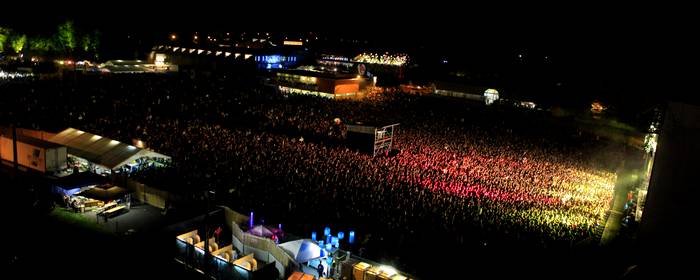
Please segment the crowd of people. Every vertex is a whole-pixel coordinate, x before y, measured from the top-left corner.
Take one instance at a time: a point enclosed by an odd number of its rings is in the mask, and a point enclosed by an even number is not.
[[[254,210],[289,224],[314,224],[333,223],[379,231],[409,233],[427,230],[452,235],[460,242],[481,241],[494,237],[538,244],[571,243],[591,237],[609,208],[616,179],[614,162],[620,158],[619,150],[589,139],[572,129],[559,127],[544,120],[546,116],[481,107],[430,97],[410,95],[398,92],[372,95],[362,100],[332,100],[310,96],[282,95],[241,79],[220,76],[204,77],[185,75],[166,76],[146,74],[135,76],[84,77],[71,81],[41,81],[3,85],[2,101],[17,109],[1,113],[25,127],[46,129],[70,126],[127,142],[139,138],[156,151],[172,156],[172,167],[143,169],[135,174],[136,178],[154,187],[183,192],[216,188],[218,201],[246,213]],[[344,124],[358,122],[387,124],[400,123],[393,145],[398,155],[373,157],[350,149],[344,143]]]

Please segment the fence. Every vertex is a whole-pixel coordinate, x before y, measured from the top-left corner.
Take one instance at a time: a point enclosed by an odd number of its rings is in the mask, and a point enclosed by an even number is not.
[[[145,203],[160,209],[164,209],[175,202],[182,201],[182,197],[174,194],[167,191],[157,189],[136,181],[126,177],[126,188],[132,191],[133,193],[132,197],[142,203]],[[124,178],[119,178],[118,181],[124,180]]]

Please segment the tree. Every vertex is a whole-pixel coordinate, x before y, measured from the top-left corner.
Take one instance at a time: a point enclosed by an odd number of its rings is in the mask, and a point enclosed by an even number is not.
[[[88,34],[84,34],[81,40],[81,47],[84,52],[86,52],[90,51],[90,47],[92,44],[92,39],[90,35]]]
[[[29,41],[28,46],[31,51],[36,51],[44,53],[48,52],[53,48],[51,40],[47,38],[39,37],[34,37],[29,39]]]
[[[97,50],[99,43],[99,32],[97,31],[92,32],[94,33],[86,33],[82,35],[80,42],[80,50],[86,55],[90,55],[94,58],[98,58]]]
[[[91,51],[96,52],[99,47],[100,39],[100,32],[96,30],[95,30],[92,35],[91,43],[90,48]]]
[[[66,21],[66,22],[58,26],[57,40],[60,45],[69,55],[73,50],[76,46],[76,36],[74,27],[72,21]]]
[[[6,28],[0,27],[0,53],[4,51],[4,47],[5,43],[9,37],[10,35],[10,30]]]
[[[23,35],[16,35],[12,38],[11,42],[11,46],[14,51],[18,54],[23,50],[27,40],[25,39],[27,39],[26,35],[22,34]]]

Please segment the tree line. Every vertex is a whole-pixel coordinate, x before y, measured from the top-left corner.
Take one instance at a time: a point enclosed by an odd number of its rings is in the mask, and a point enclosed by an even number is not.
[[[89,31],[77,29],[72,21],[68,20],[58,25],[54,33],[50,35],[28,34],[23,33],[8,27],[0,26],[0,53],[6,55],[16,55],[20,56],[26,54],[34,56],[80,59],[99,59],[100,32],[96,30]]]

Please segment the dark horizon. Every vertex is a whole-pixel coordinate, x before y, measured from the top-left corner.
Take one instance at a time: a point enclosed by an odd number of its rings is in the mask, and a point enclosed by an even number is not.
[[[660,8],[646,10],[642,7],[563,7],[557,12],[538,7],[499,11],[480,7],[450,9],[449,5],[422,9],[381,4],[368,10],[381,16],[363,18],[351,15],[346,20],[324,13],[324,7],[290,7],[290,15],[265,16],[269,10],[247,3],[233,9],[222,6],[220,11],[201,10],[217,4],[205,4],[190,10],[178,10],[176,6],[131,5],[126,8],[89,11],[84,7],[61,8],[36,12],[30,18],[22,13],[9,13],[0,20],[0,25],[30,34],[52,34],[60,23],[71,19],[80,30],[100,30],[103,41],[104,59],[120,59],[143,58],[152,45],[167,41],[169,34],[195,32],[273,31],[297,34],[311,31],[328,36],[368,42],[366,46],[352,46],[358,53],[362,48],[410,53],[422,65],[448,60],[450,68],[477,73],[495,73],[520,79],[530,85],[523,89],[530,92],[539,90],[553,91],[546,96],[585,98],[589,100],[601,99],[623,107],[629,104],[636,110],[667,101],[673,101],[700,104],[700,96],[688,94],[685,88],[692,72],[683,71],[694,63],[683,54],[692,47],[688,42],[687,29],[691,26],[681,12]],[[463,9],[470,12],[462,14]]]

